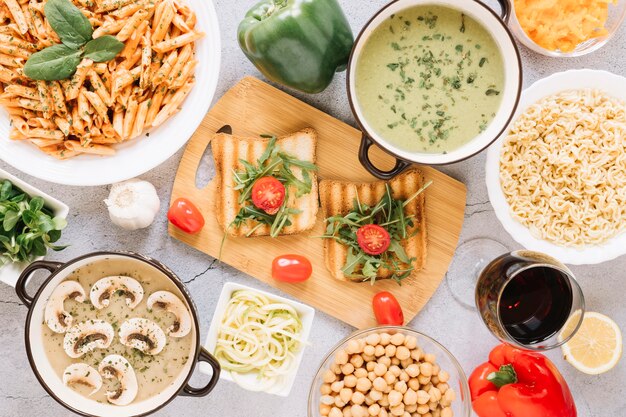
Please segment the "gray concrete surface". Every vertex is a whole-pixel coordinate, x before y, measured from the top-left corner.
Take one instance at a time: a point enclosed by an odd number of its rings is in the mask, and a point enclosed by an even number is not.
[[[70,248],[49,258],[66,260],[94,250],[117,249],[142,252],[166,263],[187,282],[200,312],[202,338],[206,333],[223,282],[233,281],[272,291],[276,291],[229,267],[214,264],[212,259],[167,236],[164,204],[156,225],[144,231],[126,232],[113,226],[109,220],[102,200],[108,195],[108,187],[80,188],[61,186],[34,179],[0,162],[0,166],[66,202],[71,207],[70,224],[62,239],[73,244]],[[351,327],[322,313],[317,313],[311,337],[312,344],[308,347],[294,388],[288,399],[244,391],[232,383],[221,382],[210,396],[202,399],[179,398],[156,415],[163,417],[218,417],[305,417],[309,385],[323,356],[339,340],[354,331]],[[48,396],[30,371],[23,344],[23,330],[26,310],[9,287],[0,283],[0,416],[67,416],[72,415]],[[485,358],[496,342],[475,313],[463,308],[455,301],[444,282],[426,307],[409,325],[436,338],[454,353],[468,373]],[[609,373],[599,376],[582,375],[560,358],[560,351],[549,354],[566,378],[574,394],[580,417],[626,416],[626,359]],[[468,161],[444,168],[445,172],[467,184],[469,190],[462,241],[481,236],[493,237],[513,248],[518,247],[499,224],[491,208],[484,183],[484,153]],[[626,330],[626,309],[624,301],[626,257],[597,266],[573,268],[584,290],[589,309],[610,315]],[[560,60],[538,56],[523,48],[525,85],[555,72],[576,68],[599,68],[626,76],[626,24],[608,46],[598,52],[580,59]],[[245,74],[259,75],[257,71],[244,57],[236,43],[237,23],[255,0],[216,0],[223,41],[222,71],[216,98],[220,96]],[[328,90],[317,96],[297,96],[349,123],[354,123],[348,107],[344,86],[345,77],[341,73]],[[156,185],[163,202],[168,202],[173,179],[181,152],[143,177]],[[341,0],[355,33],[386,0]],[[202,375],[193,378],[198,383],[207,380]],[[209,166],[203,175],[208,178],[212,172]]]

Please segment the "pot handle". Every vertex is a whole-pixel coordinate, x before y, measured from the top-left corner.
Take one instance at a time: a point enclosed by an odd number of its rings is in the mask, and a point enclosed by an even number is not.
[[[511,1],[509,0],[497,0],[501,7],[501,10],[500,15],[502,19],[507,24],[511,15],[512,9]]]
[[[201,347],[198,359],[198,362],[202,361],[208,363],[213,370],[211,379],[205,387],[201,388],[195,388],[187,384],[180,393],[181,396],[200,397],[206,396],[208,394],[213,390],[219,379],[221,368],[219,363],[216,358],[212,355],[203,347]]]
[[[363,133],[362,139],[359,151],[359,159],[364,168],[365,168],[374,176],[382,180],[390,180],[411,165],[410,163],[396,158],[396,164],[390,171],[383,171],[374,166],[374,165],[369,158],[369,151],[371,147],[375,143],[367,134]]]
[[[15,290],[18,297],[28,309],[32,305],[33,297],[28,294],[26,290],[26,285],[31,275],[36,271],[40,269],[44,269],[52,273],[58,269],[63,264],[59,262],[45,261],[35,261],[26,267],[21,274],[16,283]]]

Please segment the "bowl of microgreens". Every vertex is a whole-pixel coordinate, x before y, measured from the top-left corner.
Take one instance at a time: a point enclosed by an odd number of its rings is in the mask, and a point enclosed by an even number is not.
[[[66,219],[69,209],[65,204],[10,174],[0,169],[0,281],[10,285],[14,286],[20,274],[28,264],[45,256],[49,249],[57,251],[66,247],[55,243],[60,239],[62,231],[66,225]]]

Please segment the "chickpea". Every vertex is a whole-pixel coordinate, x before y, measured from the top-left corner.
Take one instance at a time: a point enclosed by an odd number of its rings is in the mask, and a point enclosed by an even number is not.
[[[430,396],[427,391],[421,390],[420,390],[416,392],[417,398],[417,403],[421,405],[426,404],[430,401]]]
[[[412,413],[416,412],[417,406],[417,404],[415,404],[407,405],[405,402],[405,412]]]
[[[330,370],[326,370],[323,376],[323,382],[330,384],[330,383],[334,382],[337,378],[335,373]]]
[[[353,375],[347,375],[343,380],[345,388],[346,387],[352,388],[356,386],[357,378]]]
[[[351,408],[352,407],[345,407],[343,410],[343,417],[352,417]]]
[[[456,398],[456,395],[454,391],[455,390],[449,389],[444,392],[441,400],[440,403],[445,406],[449,406]]]
[[[438,376],[440,382],[444,383],[448,382],[449,378],[449,373],[445,371],[440,371]]]
[[[373,404],[377,402],[376,401],[372,399],[370,395],[369,394],[365,396],[365,403],[368,407]]]
[[[399,417],[403,415],[404,413],[404,404],[400,403],[394,407],[390,407],[390,411],[393,416],[397,416]]]
[[[411,350],[415,349],[417,346],[417,338],[414,336],[410,336],[410,335],[405,337],[404,345]]]
[[[388,394],[391,390],[392,392],[392,388],[394,388],[390,385],[389,385],[382,391],[386,394]]]
[[[385,408],[381,408],[379,415],[379,417],[388,417],[388,413],[386,409]]]
[[[373,371],[374,371],[375,367],[377,364],[377,362],[372,361],[365,363],[365,367],[368,372]]]
[[[391,365],[391,360],[390,358],[386,356],[382,356],[376,361],[380,364],[384,364],[387,368],[388,367]]]
[[[341,366],[341,370],[344,375],[349,375],[353,373],[354,373],[355,369],[354,365],[351,364],[351,363],[347,363]]]
[[[378,401],[379,405],[381,405],[381,407],[389,407],[389,401],[388,394],[384,394],[382,398]]]
[[[400,364],[400,360],[396,357],[395,356],[391,358],[391,364],[394,365],[399,366]]]
[[[449,389],[449,385],[446,383],[440,383],[435,386],[442,392],[442,394],[448,391]]]
[[[409,357],[409,358],[404,360],[400,360],[400,365],[401,363],[402,368],[406,368],[415,362]],[[410,353],[409,354],[410,356]]]
[[[395,355],[400,361],[405,360],[410,358],[410,351],[407,347],[403,346],[398,346],[396,350]]]
[[[355,368],[359,368],[363,366],[364,362],[364,358],[360,355],[353,355],[350,359],[350,361],[349,361]]]
[[[419,370],[419,366],[416,364],[411,364],[405,369],[408,375],[412,378],[414,378],[418,376],[420,371]]]
[[[369,379],[365,378],[358,378],[356,386],[357,391],[366,392],[370,390],[372,386],[372,382]]]
[[[333,363],[330,368],[332,372],[333,372],[337,375],[340,375],[342,373],[341,370],[341,366],[335,363]]]
[[[420,364],[420,374],[429,377],[431,377],[433,373],[432,370],[432,364],[428,362],[423,362],[425,363]]]
[[[353,404],[360,405],[365,401],[365,395],[361,392],[357,391],[352,394],[351,400]]]
[[[384,333],[380,334],[380,344],[383,346],[385,346],[389,344],[390,343],[391,335],[390,335],[387,333]]]
[[[364,352],[362,355],[363,360],[368,362],[371,361],[375,361],[376,359],[377,358],[373,355],[366,355]]]
[[[441,410],[442,409],[438,408],[430,411],[432,411],[432,417],[441,417]]]
[[[353,339],[348,342],[347,347],[346,349],[347,353],[353,354],[360,353],[359,350],[359,342],[356,340]]]
[[[375,350],[375,356],[378,357],[382,356],[385,354],[385,350],[384,346],[380,345],[376,345]]]
[[[366,341],[368,345],[374,346],[378,345],[380,342],[381,338],[380,334],[376,333],[372,333],[366,337]]]
[[[408,406],[411,405],[415,405],[417,402],[417,394],[414,390],[410,389],[408,389],[404,394],[403,400],[404,404]]]
[[[338,407],[339,408],[343,408],[346,404],[347,403],[343,402],[339,396],[335,396],[337,397],[334,397],[334,405]]]
[[[320,404],[320,410],[319,408],[320,415],[324,416],[328,416],[330,412],[331,408],[330,405],[322,404]]]
[[[375,353],[375,347],[371,345],[366,345],[363,350],[363,353],[366,355],[373,356]]]
[[[398,377],[401,373],[401,369],[396,365],[391,365],[393,366],[389,367],[389,371],[393,373],[394,375],[394,376]]]
[[[380,405],[376,404],[373,404],[369,406],[368,411],[370,416],[378,416],[381,410],[381,409]]]
[[[421,414],[425,414],[429,412],[430,410],[427,404],[422,404],[424,405],[419,405],[417,408],[417,412]]]
[[[405,335],[402,333],[397,333],[392,336],[391,335],[390,342],[394,345],[399,346],[403,344],[405,340]]]
[[[387,385],[387,383],[383,378],[379,377],[377,377],[373,382],[373,388],[378,391],[383,391]]]
[[[334,404],[336,398],[330,395],[323,395],[320,400],[321,404],[330,405]]]
[[[383,377],[388,385],[392,385],[396,381],[396,377],[391,371],[387,371]]]
[[[424,356],[424,360],[429,363],[433,365],[436,363],[436,355],[432,354],[425,354]]]
[[[400,375],[399,378],[401,380],[405,382],[408,382],[410,378],[408,374],[403,370]]]
[[[362,378],[366,378],[367,376],[367,370],[362,368],[359,368],[354,371],[354,376],[358,377],[357,378],[357,379]]]
[[[336,381],[331,384],[331,390],[334,392],[339,393],[344,387],[344,382],[342,381]]]
[[[440,403],[431,401],[431,402],[428,403],[429,408],[431,411],[437,409],[439,406],[439,404]]]
[[[440,383],[439,377],[437,375],[433,375],[431,378],[431,383],[434,385],[436,385]]]
[[[416,378],[411,378],[408,382],[408,386],[415,391],[419,390],[421,385],[419,382],[420,381]]]
[[[340,349],[335,355],[335,363],[339,364],[340,365],[346,364],[348,362],[349,356],[347,352],[344,349]]]
[[[432,417],[432,415],[429,411],[428,413],[421,415],[421,417]]]
[[[377,375],[372,371],[370,371],[371,372],[368,372],[367,377],[370,381],[374,381],[372,380],[376,379]]]
[[[417,378],[420,383],[420,384],[425,385],[430,383],[430,376],[420,375]]]
[[[439,365],[438,364],[434,364],[432,368],[433,370],[433,375],[437,375],[439,374],[441,370]]]
[[[345,403],[348,403],[352,397],[352,395],[353,391],[349,388],[344,388],[339,392],[339,396],[341,400]]]
[[[376,363],[373,370],[376,375],[380,377],[381,376],[382,376],[386,373],[388,369],[386,365],[381,363]]]
[[[320,393],[323,395],[327,395],[331,393],[332,392],[330,384],[325,383],[321,385],[320,389]]]
[[[421,389],[427,392],[429,392],[432,387],[433,389],[433,384],[431,383],[427,383],[429,384],[423,385]]]
[[[403,395],[407,390],[408,388],[406,383],[403,381],[398,381],[394,386],[394,390],[401,392]]]
[[[423,355],[423,353],[420,348],[415,348],[417,349],[411,351],[411,358],[415,360],[416,361],[420,361]]]
[[[446,407],[441,410],[441,417],[453,417],[453,412],[451,408],[450,407]]]
[[[402,417],[411,417],[411,413],[407,411],[406,410],[406,406],[405,409],[404,413]]]
[[[388,397],[389,401],[389,405],[392,407],[396,406],[402,402],[403,396],[400,392],[393,390],[389,393]]]
[[[430,396],[430,401],[437,402],[441,400],[442,396],[441,390],[440,392],[436,387],[432,387],[428,392],[428,393]]]
[[[391,344],[390,344],[386,346],[385,351],[385,355],[390,358],[393,358],[395,355],[396,350],[396,346]]]
[[[343,413],[342,412],[339,408],[335,407],[332,407],[328,415],[330,417],[343,417]]]
[[[377,402],[381,400],[383,397],[383,395],[382,390],[377,390],[375,389],[370,391],[369,395],[372,399],[373,400]]]

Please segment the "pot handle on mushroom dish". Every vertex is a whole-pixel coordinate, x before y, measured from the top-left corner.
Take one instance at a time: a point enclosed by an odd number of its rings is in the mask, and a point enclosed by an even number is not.
[[[15,290],[17,295],[27,308],[31,308],[30,307],[34,298],[28,294],[26,289],[26,285],[29,279],[34,272],[40,269],[44,269],[52,273],[58,269],[63,264],[59,262],[43,261],[35,261],[26,267],[21,274],[16,283]]]
[[[364,133],[362,139],[359,151],[359,159],[364,168],[377,178],[383,180],[389,180],[399,174],[412,164],[397,158],[395,166],[390,171],[382,171],[373,164],[369,157],[369,150],[375,143],[368,135]]]
[[[195,388],[187,383],[181,392],[180,395],[184,396],[199,397],[205,396],[213,390],[219,379],[221,368],[219,363],[216,358],[212,355],[203,347],[201,346],[198,358],[198,362],[202,361],[208,363],[213,370],[213,373],[210,380],[206,386],[202,388]]]

